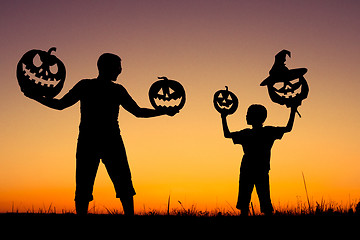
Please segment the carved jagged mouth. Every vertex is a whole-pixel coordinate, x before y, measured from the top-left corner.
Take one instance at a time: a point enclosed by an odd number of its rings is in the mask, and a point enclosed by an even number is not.
[[[290,91],[283,93],[281,93],[277,91],[275,92],[281,97],[283,97],[288,99],[289,98],[293,98],[297,96],[298,95],[300,95],[302,88],[302,86],[298,88],[293,92],[290,92]]]
[[[233,103],[232,103],[228,106],[223,106],[221,105],[217,102],[216,102],[219,107],[219,108],[223,109],[227,109],[228,110],[232,107]]]
[[[176,107],[180,105],[182,98],[182,97],[175,99],[163,100],[158,98],[154,98],[155,103],[157,106],[168,107]]]
[[[24,73],[25,71],[25,76],[28,76],[30,81],[32,81],[43,86],[51,87],[55,87],[60,81],[61,80],[53,79],[45,80],[41,75],[40,78],[36,77],[36,75],[30,71],[30,70],[26,68],[25,64],[23,64],[22,66],[23,68]]]

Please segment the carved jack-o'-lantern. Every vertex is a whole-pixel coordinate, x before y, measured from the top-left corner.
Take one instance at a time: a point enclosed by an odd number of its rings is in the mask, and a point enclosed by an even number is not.
[[[186,99],[185,91],[182,85],[178,82],[174,80],[170,80],[165,77],[158,77],[158,79],[163,79],[153,83],[149,90],[149,98],[150,102],[155,109],[159,109],[166,112],[167,111],[178,111],[183,108],[185,103]]]
[[[288,107],[297,106],[301,105],[302,100],[307,98],[309,90],[308,84],[303,75],[307,72],[306,68],[291,69],[290,71],[285,65],[286,57],[287,56],[291,57],[291,53],[287,50],[282,50],[275,56],[275,60],[274,64],[272,68],[269,72],[270,76],[263,81],[260,85],[263,86],[267,86],[269,95],[272,101],[279,104],[284,105]]]
[[[17,78],[22,92],[29,94],[33,96],[43,96],[52,98],[56,96],[61,90],[64,84],[66,73],[65,67],[61,60],[60,60],[55,56],[50,53],[57,50],[54,46],[47,51],[37,50],[31,50],[24,54],[18,63],[17,68]]]
[[[227,89],[218,91],[214,94],[214,98],[213,101],[215,109],[220,113],[225,114],[232,114],[237,110],[238,104],[238,99],[235,94],[230,91],[229,91],[227,86],[224,87]]]
[[[294,106],[298,106],[301,104],[302,100],[306,98],[308,94],[309,88],[307,82],[303,76],[300,76],[299,78],[291,80],[278,80],[272,84],[267,85],[269,95],[272,101],[279,104],[284,105],[288,107]]]

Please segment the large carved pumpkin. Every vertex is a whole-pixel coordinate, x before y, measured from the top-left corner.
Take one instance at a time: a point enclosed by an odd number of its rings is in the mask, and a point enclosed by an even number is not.
[[[288,107],[297,106],[301,105],[302,101],[308,97],[309,87],[306,80],[303,75],[307,72],[307,68],[299,68],[290,70],[285,66],[286,56],[291,57],[291,53],[287,50],[281,50],[275,57],[275,61],[272,68],[269,72],[269,76],[259,85],[263,86],[267,86],[268,91],[270,99],[274,102]]]
[[[185,91],[182,85],[178,82],[174,80],[170,80],[166,77],[157,77],[162,80],[160,80],[153,83],[149,90],[149,98],[150,102],[154,108],[166,112],[176,112],[183,108],[186,100],[186,96]]]
[[[43,96],[51,98],[55,97],[62,89],[65,80],[66,72],[64,64],[56,56],[52,55],[52,51],[56,51],[55,46],[47,51],[37,50],[31,50],[24,54],[18,63],[17,68],[17,78],[22,92],[26,93],[33,96]]]
[[[274,102],[282,105],[286,105],[288,107],[301,105],[302,100],[308,97],[309,88],[306,79],[301,75],[299,78],[291,80],[277,80],[272,83],[267,85],[270,99]]]

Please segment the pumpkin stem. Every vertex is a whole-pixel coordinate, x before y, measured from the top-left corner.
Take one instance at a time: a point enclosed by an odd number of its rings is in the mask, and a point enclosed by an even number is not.
[[[158,77],[158,79],[169,80],[167,77],[163,76],[164,77]]]
[[[225,86],[226,90],[227,92],[228,90],[228,86]]]
[[[52,51],[56,51],[56,47],[53,47],[49,49],[48,52],[50,55]]]

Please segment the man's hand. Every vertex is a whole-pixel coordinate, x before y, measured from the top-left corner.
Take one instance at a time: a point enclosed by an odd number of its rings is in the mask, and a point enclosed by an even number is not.
[[[169,109],[165,108],[159,108],[154,110],[157,112],[157,116],[164,115],[173,116],[178,113],[179,113],[179,110],[170,108]]]
[[[179,110],[175,109],[170,109],[166,111],[166,114],[169,116],[173,116],[177,114],[178,112],[179,114]]]
[[[23,91],[24,95],[29,98],[37,101],[40,97],[33,94],[29,92],[25,91]]]

